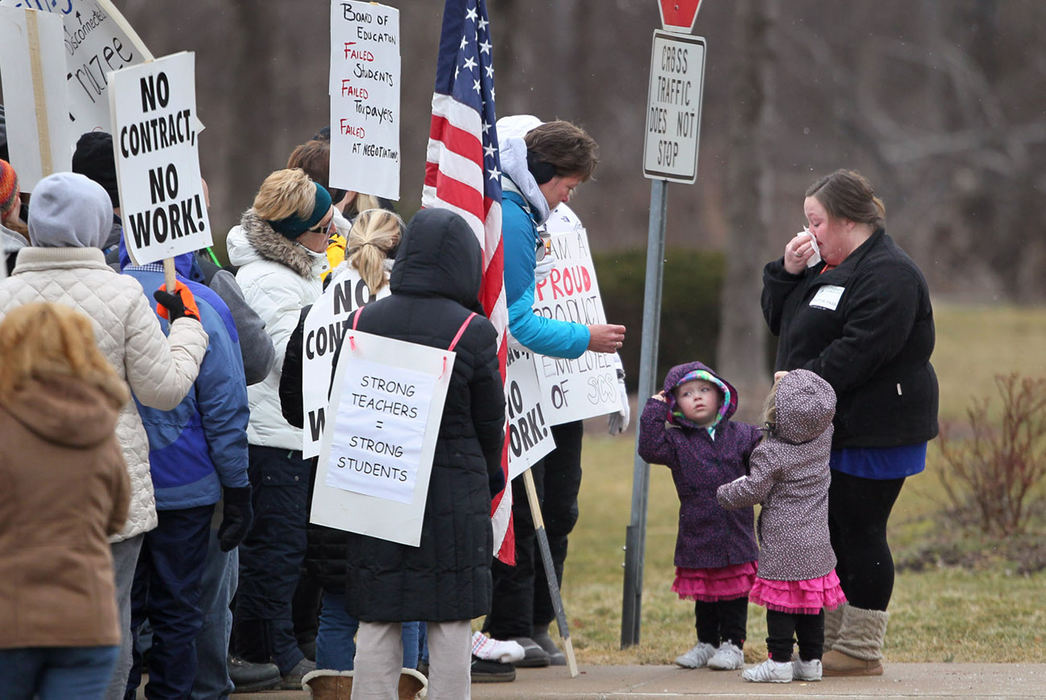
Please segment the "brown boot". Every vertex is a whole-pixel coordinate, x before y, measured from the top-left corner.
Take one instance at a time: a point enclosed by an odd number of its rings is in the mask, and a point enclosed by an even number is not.
[[[887,612],[857,608],[848,604],[844,609],[838,637],[835,642],[831,651],[825,653],[822,659],[823,675],[827,677],[832,676],[867,676],[883,674],[882,647],[889,615]]]
[[[398,694],[399,700],[416,700],[421,692],[427,687],[427,680],[419,671],[407,668],[403,668],[399,677]]]
[[[339,671],[327,669],[319,669],[310,672],[303,677],[302,682],[303,688],[309,691],[313,700],[350,700],[353,681],[353,671]]]

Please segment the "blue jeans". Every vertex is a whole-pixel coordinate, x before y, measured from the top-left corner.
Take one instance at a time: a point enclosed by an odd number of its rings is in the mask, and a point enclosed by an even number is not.
[[[223,553],[219,546],[216,527],[211,528],[205,566],[201,586],[201,600],[200,605],[203,616],[203,625],[196,640],[197,662],[197,672],[190,697],[194,700],[210,700],[227,697],[235,688],[229,676],[227,659],[232,623],[231,602],[236,589],[238,573],[238,549]]]
[[[113,673],[121,647],[115,646],[17,648],[0,650],[0,689],[5,700],[30,700],[35,695],[41,700],[62,700],[70,698],[81,700],[91,700],[102,698]]]
[[[355,637],[360,622],[345,610],[345,595],[324,591],[316,643],[316,663],[318,669],[353,670],[356,650]],[[413,669],[417,667],[419,652],[419,622],[402,622],[403,667]]]
[[[214,505],[200,507],[171,510],[158,510],[158,527],[146,533],[139,558],[132,595],[132,630],[136,639],[142,622],[148,618],[152,631],[152,643],[147,663],[149,678],[145,691],[148,698],[188,698],[197,670],[196,639],[204,622],[200,606],[202,578],[206,557]],[[127,683],[128,696],[133,698],[141,679],[141,655],[135,648],[134,661]]]

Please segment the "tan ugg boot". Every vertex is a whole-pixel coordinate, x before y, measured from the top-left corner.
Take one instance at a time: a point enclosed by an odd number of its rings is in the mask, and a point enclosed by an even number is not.
[[[398,696],[399,700],[415,700],[424,697],[423,691],[427,690],[427,680],[425,676],[415,669],[403,668],[399,679],[398,692]]]
[[[309,692],[313,700],[350,700],[353,681],[353,671],[339,671],[327,669],[318,669],[305,674],[302,679],[302,687]]]
[[[832,650],[839,636],[840,627],[842,623],[843,611],[846,606],[845,602],[842,606],[831,610],[825,609],[824,614],[825,625],[824,636],[823,651],[826,652]]]
[[[889,615],[887,612],[857,608],[848,604],[844,609],[839,633],[832,650],[824,654],[822,661],[824,676],[866,676],[883,674],[882,648]]]

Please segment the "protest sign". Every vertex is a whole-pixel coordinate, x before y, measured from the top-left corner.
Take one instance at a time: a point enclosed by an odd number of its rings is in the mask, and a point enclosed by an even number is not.
[[[129,255],[136,264],[145,264],[210,246],[212,241],[198,156],[195,81],[195,55],[189,52],[181,52],[158,60],[120,70],[110,75],[109,95],[113,120],[112,129],[125,240]]]
[[[548,318],[589,325],[606,323],[586,231],[577,217],[566,205],[559,205],[547,221],[547,230],[551,237],[552,268],[547,277],[536,285],[534,311]],[[617,374],[613,354],[586,352],[578,358],[570,359],[537,356],[537,372],[542,391],[542,404],[549,424],[554,425],[620,411]]]
[[[372,294],[356,269],[345,263],[335,268],[325,291],[313,305],[306,317],[303,330],[302,387],[304,426],[303,437],[303,458],[310,458],[319,454],[329,407],[328,398],[332,375],[334,357],[341,345],[342,338],[351,324],[351,314],[357,309],[375,299],[390,295],[389,285],[384,286],[376,296]]]
[[[38,10],[62,19],[61,39],[55,55],[63,62],[63,80],[66,103],[61,117],[72,120],[71,132],[72,143],[61,145],[71,147],[78,135],[97,129],[106,130],[110,128],[110,114],[107,93],[109,73],[144,61],[152,57],[142,41],[127,21],[109,0],[0,0],[0,6],[24,10]]]
[[[413,546],[419,546],[435,447],[456,353],[361,332],[346,329],[336,369],[331,404],[332,417],[326,425],[317,468],[310,522]]]
[[[400,53],[399,10],[375,3],[331,1],[330,111],[331,151],[329,181],[332,187],[375,195],[394,200],[399,200],[400,143],[399,138],[401,65]]]
[[[54,172],[70,170],[71,160],[69,121],[66,113],[65,62],[62,52],[62,22],[58,17],[42,12],[0,7],[0,79],[3,85],[3,97],[10,161],[18,174],[21,191],[31,192],[39,180]]]
[[[555,444],[540,401],[542,393],[538,382],[534,355],[514,341],[508,345],[505,390],[509,437],[509,481],[513,479],[554,449]]]

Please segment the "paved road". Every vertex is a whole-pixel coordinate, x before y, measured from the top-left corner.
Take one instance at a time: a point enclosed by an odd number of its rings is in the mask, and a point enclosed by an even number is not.
[[[795,682],[788,684],[753,684],[742,681],[739,672],[716,672],[708,670],[686,670],[671,666],[581,666],[579,677],[571,679],[565,667],[538,669],[519,669],[515,682],[474,684],[471,696],[476,699],[561,700],[655,700],[708,697],[780,698],[801,697],[805,699],[853,697],[954,698],[1046,698],[1046,664],[888,664],[884,676],[867,678],[831,678],[815,683]],[[234,699],[273,700],[307,700],[307,692],[270,691],[261,693],[235,695]]]

